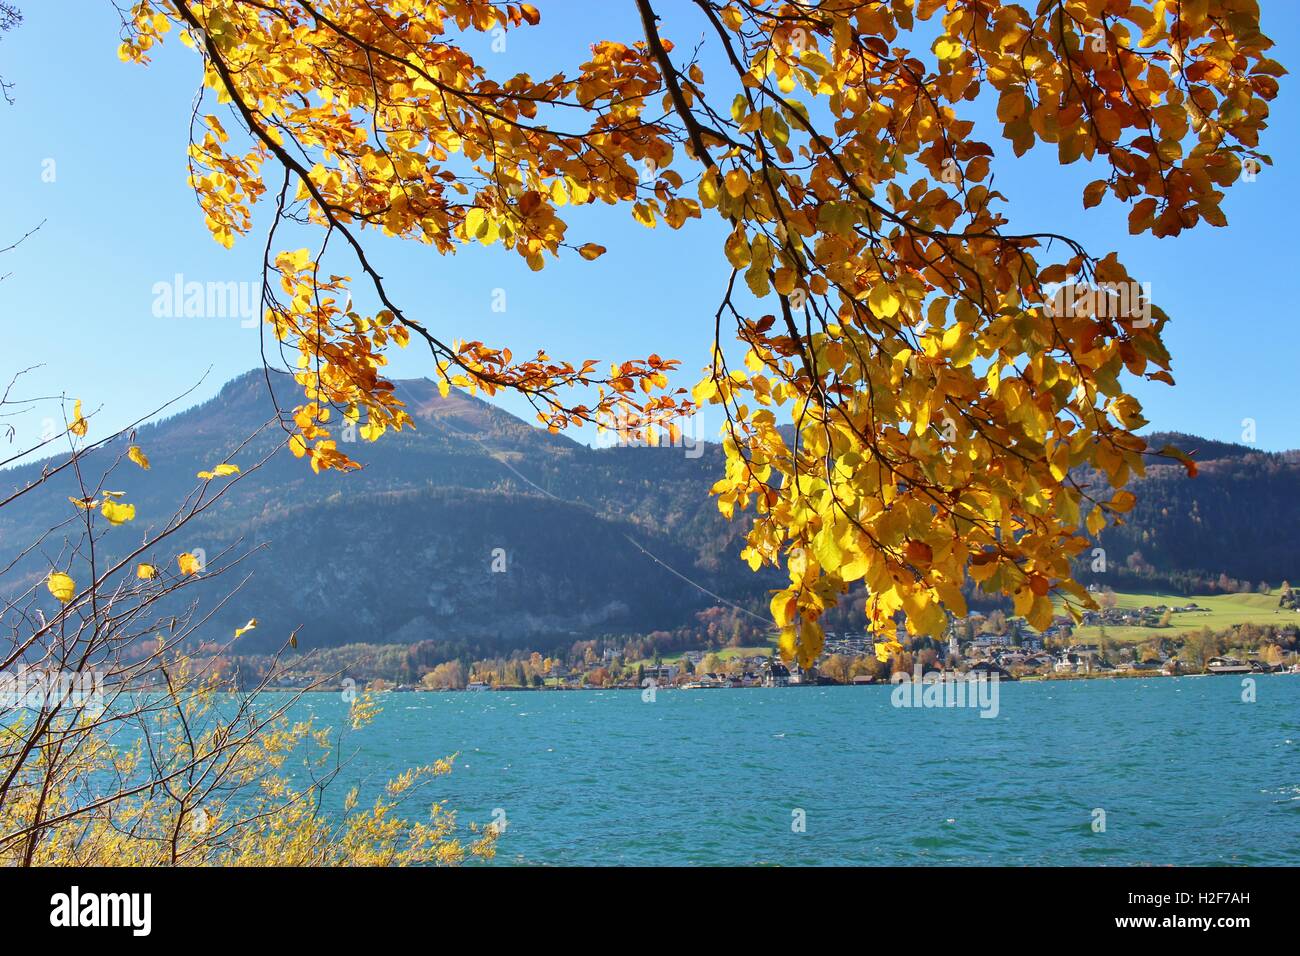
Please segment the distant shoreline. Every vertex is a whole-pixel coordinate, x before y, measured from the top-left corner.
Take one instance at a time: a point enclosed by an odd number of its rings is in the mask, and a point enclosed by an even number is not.
[[[1000,683],[1045,683],[1087,680],[1122,680],[1156,678],[1189,678],[1283,676],[1300,676],[1293,672],[1285,671],[1253,672],[1248,674],[1232,673],[1169,673],[1161,671],[1134,671],[1117,673],[1072,673],[1056,675],[1030,675],[1023,677],[998,677]],[[603,687],[588,686],[566,687],[553,686],[547,687],[503,686],[477,689],[461,688],[447,688],[433,689],[418,687],[387,688],[376,692],[389,693],[438,694],[447,693],[538,692],[585,692],[612,691],[645,692],[648,688],[625,685]],[[667,685],[655,685],[654,691],[685,691],[801,689],[871,687],[895,688],[898,683],[887,680],[858,683],[803,683],[772,687],[759,685],[734,687],[725,686],[707,687],[694,687]],[[296,693],[310,692],[337,693],[344,691],[342,687],[301,687],[280,686],[266,688],[261,692]]]

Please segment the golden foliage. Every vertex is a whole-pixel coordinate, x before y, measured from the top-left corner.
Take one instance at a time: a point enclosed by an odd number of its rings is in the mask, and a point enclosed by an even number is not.
[[[696,3],[728,68],[707,82],[698,63],[676,64],[651,0],[636,0],[645,36],[629,43],[601,40],[570,74],[495,78],[456,42],[454,33],[526,28],[539,20],[532,7],[470,0],[398,0],[361,4],[300,0],[180,0],[167,4],[138,2],[121,56],[139,62],[172,29],[203,55],[205,84],[231,111],[247,142],[238,148],[215,115],[191,150],[192,181],[214,237],[227,245],[248,229],[271,162],[284,173],[278,201],[346,242],[385,307],[371,316],[353,311],[345,277],[326,272],[307,248],[276,255],[281,294],[266,310],[278,338],[296,348],[306,403],[296,410],[293,450],[315,469],[355,467],[329,437],[334,407],[372,438],[412,423],[382,372],[387,345],[418,336],[430,347],[440,386],[524,393],[552,429],[628,407],[642,424],[679,412],[686,403],[663,391],[675,363],[653,356],[596,373],[597,362],[515,361],[508,349],[444,340],[393,304],[358,238],[366,228],[424,243],[445,254],[466,243],[500,244],[537,269],[567,246],[566,208],[599,202],[624,205],[643,225],[679,227],[707,211],[726,225],[722,253],[733,279],[717,317],[730,314],[744,349],[739,368],[716,341],[714,363],[692,397],[726,410],[726,472],[713,489],[724,515],[753,508],[744,560],[786,567],[790,582],[771,603],[786,650],[807,663],[821,650],[820,614],[857,581],[869,588],[869,627],[888,635],[901,612],[912,634],[938,634],[949,612],[964,613],[964,583],[1007,594],[1036,628],[1051,622],[1053,593],[1075,609],[1092,601],[1070,575],[1069,558],[1134,504],[1124,485],[1144,468],[1141,407],[1122,382],[1126,375],[1173,383],[1162,333],[1168,318],[1113,253],[1095,257],[1064,235],[1009,232],[1002,194],[991,185],[995,148],[974,138],[968,103],[988,101],[1014,156],[1043,143],[1065,164],[1093,161],[1104,173],[1083,189],[1082,206],[1127,203],[1129,231],[1167,238],[1203,222],[1222,227],[1225,188],[1269,158],[1257,150],[1283,67],[1268,56],[1257,0],[1075,0],[1036,4],[965,0]],[[732,301],[736,278],[773,312],[753,319]],[[576,384],[599,389],[594,405],[564,405],[557,391]],[[905,48],[917,22],[939,19],[928,51]],[[590,241],[572,249],[593,259],[603,248]],[[1086,486],[1076,477],[1085,467],[1102,480]]]
[[[0,509],[46,490],[51,477],[69,469],[78,481],[75,519],[58,525],[80,530],[80,538],[67,543],[67,570],[49,569],[43,586],[60,604],[51,610],[38,581],[14,592],[12,634],[0,657],[5,699],[0,729],[0,866],[319,865],[444,865],[493,854],[497,832],[471,827],[465,836],[444,803],[429,801],[414,820],[407,817],[431,784],[451,771],[451,757],[401,773],[362,808],[357,791],[338,811],[323,799],[346,763],[338,757],[342,734],[363,730],[379,712],[379,700],[367,695],[351,705],[341,733],[289,716],[300,695],[270,699],[262,692],[271,678],[235,693],[223,655],[240,636],[259,626],[253,617],[224,643],[213,638],[209,617],[176,596],[220,578],[230,556],[220,554],[209,568],[192,552],[177,557],[180,575],[167,575],[146,559],[220,496],[191,495],[160,532],[146,528],[135,551],[111,557],[97,543],[136,513],[120,491],[104,490],[121,457],[94,481],[87,480],[93,450],[72,442],[67,459],[0,503]],[[260,462],[244,471],[227,462],[200,477],[231,476],[231,484],[260,467]],[[186,656],[184,647],[196,647],[201,658]],[[97,447],[125,438],[122,430]],[[296,648],[296,630],[285,643]]]
[[[332,777],[338,737],[312,721],[252,718],[214,675],[198,673],[183,656],[168,664],[168,691],[116,698],[143,730],[135,735],[104,732],[115,725],[112,716],[81,711],[67,721],[54,720],[44,732],[51,746],[34,748],[0,803],[0,865],[83,866],[361,866],[456,865],[470,856],[491,858],[497,835],[474,827],[468,842],[460,837],[454,813],[437,801],[430,804],[426,822],[407,820],[400,812],[423,786],[452,772],[452,757],[406,771],[389,782],[368,806],[360,807],[354,790],[339,813],[321,812],[320,795]],[[0,756],[21,752],[32,729],[29,718],[0,726]],[[352,723],[359,728],[378,711],[372,704]],[[0,759],[0,776],[7,773],[11,759]],[[285,771],[291,762],[301,766],[297,775]],[[251,718],[256,731],[244,730]]]

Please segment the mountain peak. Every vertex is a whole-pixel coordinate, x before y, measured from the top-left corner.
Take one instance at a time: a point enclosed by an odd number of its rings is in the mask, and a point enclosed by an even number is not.
[[[1199,463],[1220,460],[1243,458],[1252,455],[1275,454],[1242,444],[1213,440],[1186,433],[1174,431],[1158,431],[1140,436],[1146,440],[1154,451],[1168,444],[1172,445],[1189,454]]]

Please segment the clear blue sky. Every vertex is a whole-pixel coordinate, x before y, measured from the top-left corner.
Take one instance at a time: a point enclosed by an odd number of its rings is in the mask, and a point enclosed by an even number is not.
[[[15,84],[16,105],[0,108],[0,247],[45,219],[43,228],[0,264],[0,351],[0,376],[41,363],[30,390],[72,394],[103,410],[92,428],[100,436],[189,387],[211,366],[207,380],[190,401],[206,399],[230,378],[258,364],[258,331],[233,318],[160,318],[153,315],[154,285],[181,273],[187,281],[256,283],[264,234],[259,229],[228,252],[210,239],[186,182],[187,122],[200,75],[196,54],[170,41],[147,69],[118,61],[118,17],[107,2],[27,0],[23,27],[0,42],[0,73]],[[1084,214],[1079,193],[1096,172],[1081,164],[1061,169],[1050,146],[1014,161],[989,127],[977,130],[1003,154],[993,167],[1018,230],[1049,230],[1075,236],[1097,255],[1116,248],[1134,276],[1151,281],[1155,300],[1174,318],[1167,335],[1178,385],[1136,384],[1153,426],[1240,441],[1242,418],[1255,419],[1259,447],[1300,448],[1294,284],[1300,265],[1290,214],[1300,182],[1300,90],[1291,76],[1285,77],[1262,146],[1276,161],[1254,183],[1234,186],[1226,203],[1228,229],[1200,227],[1175,239],[1129,238],[1125,207],[1109,202]],[[709,218],[676,232],[638,227],[626,211],[601,208],[570,216],[569,240],[601,242],[610,252],[592,264],[570,255],[534,275],[513,252],[475,247],[446,258],[415,244],[370,240],[398,302],[445,337],[479,338],[523,354],[543,346],[556,357],[620,359],[657,354],[682,359],[682,385],[692,384],[708,360],[713,316],[726,276],[719,225]],[[490,54],[480,39],[472,47],[501,72],[527,70],[537,75],[582,62],[593,39],[637,40],[639,26],[630,0],[594,3],[537,0],[543,25],[511,33],[506,53]],[[1300,3],[1268,1],[1263,26],[1276,41],[1275,59],[1300,70]],[[659,0],[665,34],[690,47],[704,35],[686,0]],[[425,356],[414,347],[393,357],[393,374],[418,377],[428,371]],[[507,312],[491,311],[493,289],[506,290]],[[32,420],[19,425],[30,436],[40,427]],[[52,159],[55,181],[42,181]]]

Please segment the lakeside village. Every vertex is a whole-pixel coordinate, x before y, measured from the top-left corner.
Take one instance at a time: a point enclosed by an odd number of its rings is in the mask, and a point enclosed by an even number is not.
[[[1000,610],[950,619],[946,641],[908,635],[900,622],[896,639],[905,650],[877,657],[877,639],[865,634],[827,634],[822,654],[810,669],[784,662],[773,648],[734,647],[663,654],[637,661],[627,659],[625,647],[580,641],[566,659],[521,651],[512,658],[470,662],[449,661],[425,670],[416,681],[400,682],[377,676],[355,682],[377,691],[642,689],[646,687],[692,689],[888,684],[904,675],[926,675],[923,679],[984,678],[1031,680],[1196,675],[1300,674],[1300,626],[1242,624],[1218,635],[1207,628],[1164,635],[1176,614],[1190,619],[1210,613],[1190,599],[1180,604],[1134,608],[1106,607],[1084,613],[1078,625],[1062,614],[1041,634],[1020,618],[1009,618]],[[303,686],[302,674],[273,679],[272,686]],[[1093,643],[1075,637],[1076,626],[1100,633]],[[1124,641],[1107,637],[1107,628],[1125,629]],[[1151,630],[1152,637],[1132,636],[1138,628]],[[1300,612],[1283,601],[1285,610]]]

